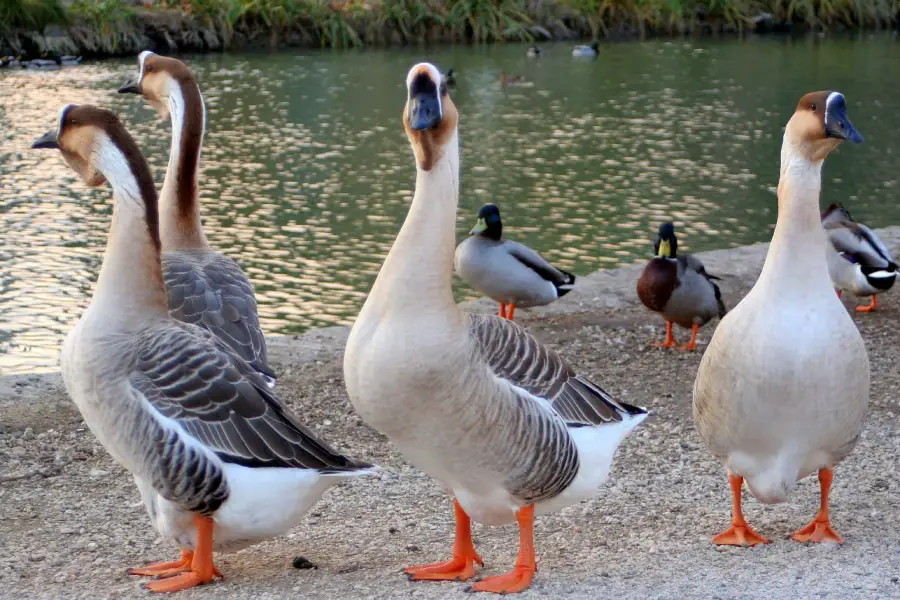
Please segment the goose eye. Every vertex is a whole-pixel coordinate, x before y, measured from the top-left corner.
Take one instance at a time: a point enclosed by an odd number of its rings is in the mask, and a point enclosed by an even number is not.
[[[153,69],[152,65],[148,65],[145,67],[145,71],[148,73],[152,72],[153,70]]]
[[[814,102],[812,105],[811,103],[811,109],[814,113],[817,109],[817,106]]]

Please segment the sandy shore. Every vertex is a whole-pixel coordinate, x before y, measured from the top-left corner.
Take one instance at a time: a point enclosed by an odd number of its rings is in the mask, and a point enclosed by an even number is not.
[[[535,527],[540,568],[534,586],[520,598],[672,598],[685,599],[900,598],[900,483],[892,477],[900,451],[897,431],[900,345],[894,328],[900,304],[896,290],[882,297],[882,311],[854,317],[864,334],[872,366],[872,402],[868,422],[857,450],[836,470],[832,499],[833,526],[845,537],[844,545],[805,546],[785,539],[816,514],[819,487],[813,478],[803,481],[789,503],[768,508],[746,499],[747,520],[775,543],[752,549],[715,548],[708,540],[731,518],[725,471],[707,454],[691,423],[691,386],[702,352],[686,353],[648,348],[647,341],[664,336],[663,321],[640,306],[633,291],[640,265],[585,276],[578,289],[548,309],[516,312],[519,321],[611,392],[632,403],[649,407],[655,415],[620,448],[611,481],[595,499],[539,520]],[[292,534],[216,560],[227,579],[212,586],[179,593],[178,598],[256,599],[301,597],[310,599],[462,598],[464,583],[410,583],[399,573],[403,566],[448,558],[452,532],[450,502],[428,478],[407,465],[384,438],[368,428],[354,413],[343,390],[341,358],[347,328],[333,328],[294,338],[275,338],[271,344],[282,400],[343,451],[378,462],[385,470],[380,477],[350,482],[331,490]],[[126,576],[125,568],[174,557],[174,551],[156,538],[130,476],[112,461],[86,428],[64,392],[58,375],[0,378],[0,598],[119,599],[143,597],[138,578]],[[700,254],[710,272],[721,276],[725,299],[732,307],[755,281],[765,255],[766,245]],[[515,527],[475,527],[475,541],[486,562],[483,574],[501,573],[513,566],[517,545]],[[900,227],[878,231],[889,247],[900,247]],[[291,564],[298,555],[308,558],[319,569],[295,570]],[[701,350],[712,335],[713,325],[701,331]],[[468,308],[490,311],[491,304],[480,300]]]

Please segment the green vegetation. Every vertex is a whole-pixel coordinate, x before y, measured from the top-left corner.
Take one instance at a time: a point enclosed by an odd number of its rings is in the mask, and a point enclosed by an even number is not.
[[[408,44],[428,41],[489,42],[566,38],[636,37],[760,29],[788,29],[881,28],[899,24],[900,0],[343,0],[157,0],[136,5],[127,0],[73,0],[64,7],[59,0],[0,0],[0,44],[25,51],[47,51],[48,47],[65,47],[91,54],[130,53],[147,46],[179,48],[189,50],[217,49],[258,44],[282,44],[345,48],[365,45]],[[49,25],[57,26],[56,42],[42,32]]]

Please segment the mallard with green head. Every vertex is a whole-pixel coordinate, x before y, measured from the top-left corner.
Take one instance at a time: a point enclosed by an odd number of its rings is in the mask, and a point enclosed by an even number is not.
[[[685,350],[695,350],[698,329],[715,317],[723,318],[727,311],[720,290],[713,280],[720,279],[707,273],[701,261],[692,255],[677,255],[678,243],[673,223],[667,222],[661,225],[654,245],[655,255],[645,267],[637,283],[637,294],[644,305],[651,310],[659,313],[666,319],[666,341],[652,345],[668,348],[677,346],[673,333],[673,323],[692,330],[690,342],[678,348]]]

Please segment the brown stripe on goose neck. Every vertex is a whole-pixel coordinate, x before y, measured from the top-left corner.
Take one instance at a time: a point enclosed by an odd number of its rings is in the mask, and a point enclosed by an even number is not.
[[[182,217],[192,216],[195,211],[198,192],[197,172],[199,165],[199,158],[204,132],[204,111],[203,100],[198,86],[191,72],[182,64],[183,69],[172,73],[180,88],[184,104],[184,110],[180,143],[179,163],[176,167],[176,195],[179,212]]]
[[[123,155],[137,183],[140,195],[145,207],[145,218],[149,236],[157,252],[162,248],[159,234],[158,199],[150,169],[137,144],[116,115],[109,111],[91,106],[74,106],[66,113],[64,126],[94,126],[102,130]]]

